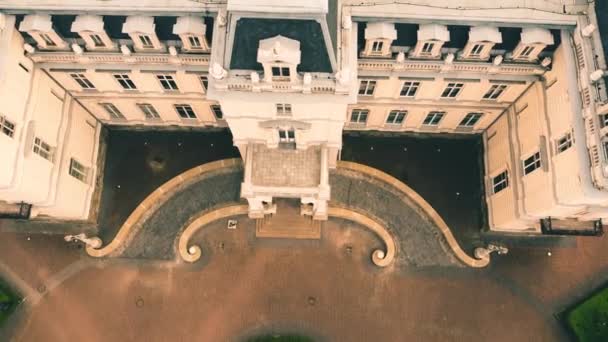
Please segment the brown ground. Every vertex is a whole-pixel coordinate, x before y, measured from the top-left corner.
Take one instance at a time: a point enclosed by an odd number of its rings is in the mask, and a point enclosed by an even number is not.
[[[204,258],[196,264],[174,266],[128,261],[92,262],[91,266],[72,275],[45,295],[29,312],[17,312],[24,317],[15,323],[13,341],[232,341],[253,333],[294,331],[309,334],[321,340],[344,341],[480,341],[565,341],[564,333],[552,315],[563,306],[607,279],[608,251],[606,238],[579,238],[577,247],[554,250],[549,258],[545,249],[515,249],[507,256],[497,258],[490,269],[480,270],[449,268],[418,269],[394,267],[381,270],[370,263],[369,254],[381,243],[370,232],[332,221],[324,227],[322,241],[255,240],[251,223],[239,222],[239,230],[227,231],[223,221],[204,229],[193,239],[203,247]],[[60,237],[33,236],[28,242],[23,235],[0,234],[0,260],[35,289],[41,282],[52,283],[60,269],[70,270],[70,264],[85,257],[82,252],[62,242]],[[346,250],[346,245],[353,246],[351,255]]]

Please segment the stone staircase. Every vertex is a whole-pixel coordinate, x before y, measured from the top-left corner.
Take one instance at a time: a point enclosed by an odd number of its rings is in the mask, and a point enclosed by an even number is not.
[[[271,215],[267,215],[263,218],[256,220],[256,237],[261,238],[278,238],[301,239],[320,239],[322,222],[318,220],[313,220],[311,216],[300,215],[300,208],[298,200],[282,199],[276,199],[277,210],[277,214]]]

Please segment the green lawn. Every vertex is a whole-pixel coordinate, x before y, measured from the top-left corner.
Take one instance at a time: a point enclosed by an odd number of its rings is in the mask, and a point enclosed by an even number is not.
[[[608,287],[607,287],[586,300],[568,312],[565,318],[567,323],[580,342],[603,342],[608,341]]]
[[[7,318],[16,308],[20,301],[19,297],[16,296],[13,292],[8,289],[10,288],[0,281],[0,327]]]

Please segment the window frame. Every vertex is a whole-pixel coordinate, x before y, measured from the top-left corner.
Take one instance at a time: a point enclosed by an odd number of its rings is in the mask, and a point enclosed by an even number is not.
[[[179,91],[179,87],[176,80],[173,76],[174,75],[160,74],[155,74],[156,78],[159,83],[164,91]]]
[[[484,113],[480,112],[468,112],[463,118],[460,122],[458,126],[459,127],[474,127],[480,120],[484,115]]]
[[[541,168],[542,168],[542,158],[540,152],[541,151],[536,151],[527,157],[522,160],[522,166],[523,176],[524,176],[528,175]]]
[[[82,90],[92,90],[96,89],[93,83],[82,73],[69,73],[70,77],[80,86]]]
[[[190,49],[197,50],[202,50],[203,48],[203,43],[202,45],[201,37],[198,35],[188,35],[187,38]],[[196,42],[196,44],[192,43],[195,42]]]
[[[50,144],[49,144],[41,138],[36,136],[35,135],[32,145],[32,151],[40,157],[52,163],[53,161],[53,149]]]
[[[119,109],[113,103],[107,102],[102,102],[104,103],[99,103],[99,104],[108,114],[112,120],[123,120],[127,119],[125,117]]]
[[[519,54],[519,57],[522,58],[530,58],[530,56],[534,51],[535,50],[535,46],[531,45],[525,45],[521,50]]]
[[[57,47],[58,45],[52,38],[48,33],[43,32],[39,32],[38,34],[40,38],[44,41],[46,47]]]
[[[359,96],[373,96],[375,92],[375,90],[377,86],[377,80],[364,79],[360,81],[358,93]]]
[[[445,117],[447,113],[444,111],[430,111],[423,120],[422,125],[425,126],[435,127],[439,126],[442,121]]]
[[[209,79],[207,75],[199,75],[199,81],[202,87],[204,93],[207,93],[209,83]]]
[[[146,34],[139,34],[138,37],[141,47],[145,49],[153,49],[155,48],[154,41],[153,41],[151,36]]]
[[[288,103],[277,103],[276,106],[276,115],[279,116],[292,116],[292,105]]]
[[[272,76],[272,80],[275,81],[290,81],[291,79],[291,71],[290,67],[283,64],[275,64],[270,67],[270,71]]]
[[[481,57],[481,55],[483,52],[486,45],[487,44],[481,43],[474,43],[470,50],[469,55],[471,57]]]
[[[492,193],[493,195],[498,193],[508,188],[510,184],[509,183],[509,174],[507,169],[505,169],[505,170],[499,173],[492,177]]]
[[[555,140],[555,144],[556,154],[558,154],[562,153],[566,151],[572,147],[574,143],[574,138],[573,140],[572,132],[568,132]]]
[[[369,109],[356,108],[351,110],[351,113],[349,121],[350,124],[355,124],[364,125],[368,122],[367,121],[369,114]],[[361,117],[365,118],[363,119],[365,120],[361,120]],[[355,118],[356,116],[356,120],[352,120]]]
[[[386,121],[385,119],[385,124],[390,125],[397,125],[401,126],[404,123],[408,113],[406,110],[391,110],[387,116]],[[391,121],[391,117],[392,115],[392,119]]]
[[[421,81],[404,81],[402,84],[400,91],[400,97],[413,98],[415,97],[421,85]]]
[[[374,40],[372,43],[371,49],[371,53],[374,54],[381,54],[383,50],[384,45],[384,41],[378,40]]]
[[[279,142],[282,143],[294,143],[296,142],[295,135],[295,129],[293,128],[287,128],[289,129],[282,128],[278,128]]]
[[[14,137],[16,130],[16,124],[5,116],[4,115],[0,115],[0,132],[2,133],[9,138],[14,139]]]
[[[458,97],[461,93],[464,88],[464,83],[460,82],[448,82],[448,83],[442,92],[440,97],[443,99],[454,99]]]
[[[198,118],[192,106],[188,104],[174,104],[174,108],[181,119],[187,120],[191,120],[196,119]],[[184,116],[180,111],[180,109],[184,112]]]
[[[70,175],[76,179],[86,184],[88,183],[88,178],[89,168],[85,166],[77,160],[74,157],[70,158],[70,163],[68,171],[69,175]]]
[[[504,84],[500,83],[502,84],[492,84],[490,87],[483,96],[482,99],[485,100],[496,100],[505,93],[508,88],[508,84]]]
[[[97,48],[102,48],[106,47],[105,41],[103,39],[100,34],[94,33],[90,33],[89,36],[94,47]]]
[[[213,113],[216,120],[224,120],[224,115],[220,105],[219,104],[215,104],[210,106],[211,112]]]
[[[121,74],[114,74],[112,75],[113,77],[123,89],[124,90],[130,91],[137,90],[137,86],[136,85],[132,79],[130,79],[129,74],[123,73],[119,73]]]
[[[434,48],[436,43],[431,41],[426,41],[428,42],[424,42],[420,50],[420,55],[424,56],[428,56],[432,55]]]
[[[149,103],[136,103],[137,106],[144,115],[145,120],[160,120],[161,116],[153,105]]]

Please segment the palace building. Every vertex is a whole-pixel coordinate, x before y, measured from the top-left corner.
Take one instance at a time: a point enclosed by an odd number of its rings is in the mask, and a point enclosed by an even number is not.
[[[240,194],[248,202],[250,218],[261,218],[276,211],[276,198],[296,198],[302,203],[302,214],[326,221],[332,192],[328,177],[340,158],[344,131],[368,131],[414,133],[421,135],[480,135],[483,140],[483,179],[488,227],[495,232],[540,233],[542,219],[562,220],[571,224],[597,224],[608,216],[608,121],[607,66],[594,5],[584,1],[465,1],[245,0],[146,0],[130,2],[115,0],[0,0],[0,202],[6,207],[31,204],[31,217],[73,220],[88,220],[98,179],[101,127],[133,126],[162,131],[177,128],[228,127],[245,165]]]

